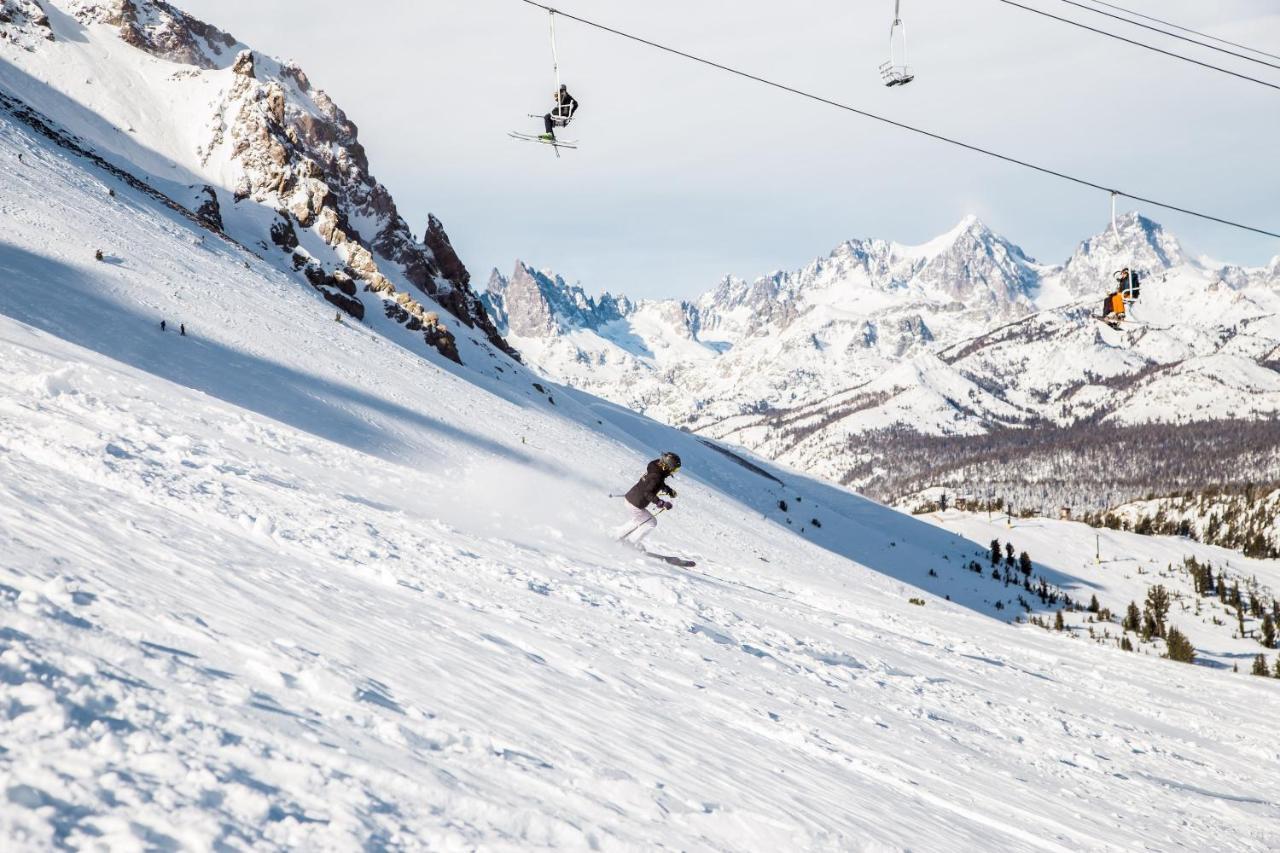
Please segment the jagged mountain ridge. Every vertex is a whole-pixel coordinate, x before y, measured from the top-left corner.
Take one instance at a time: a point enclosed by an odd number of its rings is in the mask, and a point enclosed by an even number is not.
[[[1159,224],[1131,212],[1086,241],[1062,265],[1042,265],[971,217],[924,246],[907,247],[879,240],[850,241],[800,270],[747,281],[728,278],[695,301],[636,302],[627,315],[605,324],[589,325],[554,307],[563,303],[558,276],[542,275],[536,291],[507,292],[501,275],[492,279],[486,299],[502,301],[512,339],[546,373],[678,425],[735,442],[824,476],[866,487],[867,480],[848,480],[850,471],[876,451],[859,447],[859,436],[890,429],[940,436],[1043,425],[1062,427],[1096,421],[1127,425],[1194,420],[1273,418],[1280,409],[1280,258],[1259,270],[1196,260]],[[1090,318],[1121,265],[1145,271],[1146,287],[1128,328],[1118,333]],[[518,319],[535,305],[554,318],[529,337]]]
[[[29,0],[5,0],[0,11],[0,85],[87,150],[124,169],[199,216],[212,229],[225,234],[291,270],[345,314],[392,331],[399,325],[453,361],[461,361],[457,336],[473,329],[490,348],[516,355],[490,321],[439,220],[431,215],[420,241],[400,215],[388,190],[373,177],[355,126],[324,91],[314,88],[301,68],[256,53],[230,35],[159,0],[59,0],[41,6]]]

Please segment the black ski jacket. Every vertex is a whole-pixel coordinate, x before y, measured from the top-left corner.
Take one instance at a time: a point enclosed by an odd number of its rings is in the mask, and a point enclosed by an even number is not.
[[[643,510],[651,503],[656,502],[660,493],[675,497],[675,491],[666,485],[666,478],[671,474],[664,469],[658,460],[649,461],[645,475],[626,493],[626,500],[632,505]]]
[[[554,98],[556,105],[551,112],[552,116],[567,121],[573,117],[579,106],[578,102],[566,91],[562,94],[557,92]]]

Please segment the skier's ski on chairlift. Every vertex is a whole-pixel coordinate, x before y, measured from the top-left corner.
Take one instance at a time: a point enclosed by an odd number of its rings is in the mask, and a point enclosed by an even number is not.
[[[554,138],[547,138],[545,134],[538,134],[515,131],[510,131],[509,136],[515,139],[547,145],[560,149],[576,150],[578,145],[577,140],[572,140],[562,139],[558,137]]]
[[[894,18],[889,31],[890,59],[880,66],[880,73],[887,87],[892,87],[906,85],[914,79],[914,75],[908,63],[906,29],[900,15],[900,0],[895,0]],[[899,63],[898,48],[900,43],[901,60]]]

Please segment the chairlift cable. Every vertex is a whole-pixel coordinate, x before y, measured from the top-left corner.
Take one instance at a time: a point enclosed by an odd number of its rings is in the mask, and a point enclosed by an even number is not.
[[[1103,0],[1090,0],[1093,4],[1110,8],[1132,16],[1137,17],[1200,36],[1204,38],[1274,59],[1280,60],[1280,55],[1254,48],[1165,20],[1138,12]]]
[[[1195,39],[1123,17],[1073,0],[1058,0],[1060,2],[1119,21],[1173,38],[1188,42],[1210,50],[1217,51],[1247,61],[1253,62],[1271,68],[1280,70],[1280,64],[1273,63]]]
[[[1273,83],[1184,55],[1098,28],[1011,0],[995,0],[998,2],[1058,21],[1167,56],[1267,87],[1280,90],[1280,84]]]
[[[673,55],[819,103],[986,156],[1052,176],[1066,181],[1156,207],[1262,235],[1280,239],[1280,232],[1272,231],[1205,213],[1188,208],[1112,188],[1096,182],[1004,154],[877,114],[781,83],[702,57],[557,9],[557,14],[584,25],[657,50]],[[551,8],[536,0],[519,0],[525,4],[546,10]]]

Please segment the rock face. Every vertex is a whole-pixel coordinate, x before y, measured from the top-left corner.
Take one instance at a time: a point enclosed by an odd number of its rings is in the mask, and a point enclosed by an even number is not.
[[[28,50],[33,50],[40,41],[45,40],[52,41],[54,38],[49,19],[36,0],[0,0],[0,41],[8,41]]]
[[[214,27],[197,20],[162,0],[77,0],[71,3],[76,18],[83,23],[105,23],[119,28],[121,40],[150,54],[183,64],[204,68],[219,68],[219,59],[238,43],[232,36]]]
[[[490,320],[440,222],[431,216],[424,242],[415,239],[387,189],[373,177],[355,125],[324,92],[313,87],[301,68],[254,52],[227,33],[194,18],[162,0],[48,0],[73,16],[91,39],[114,30],[122,43],[180,67],[157,70],[156,100],[184,109],[182,87],[192,88],[188,100],[207,99],[211,88],[217,93],[212,110],[203,116],[176,115],[169,120],[204,122],[209,136],[195,151],[160,151],[191,171],[217,177],[219,184],[195,184],[189,205],[200,219],[246,243],[276,253],[282,266],[294,270],[328,300],[356,318],[376,314],[396,321],[452,360],[461,360],[455,334],[459,327],[477,330],[491,348],[516,356]],[[35,16],[41,8],[31,0],[0,0],[0,35],[11,29],[31,35],[43,26]],[[127,128],[144,139],[147,128]],[[300,239],[305,230],[319,239]],[[262,217],[262,207],[276,215]]]
[[[599,330],[607,324],[621,320],[635,308],[625,297],[617,298],[606,292],[598,301],[587,295],[579,285],[570,286],[559,276],[552,277],[517,261],[512,277],[506,279],[495,269],[492,273],[483,301],[487,310],[515,335],[530,337],[550,337],[577,328]]]

